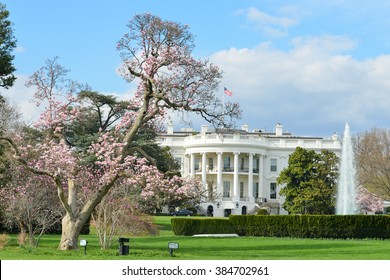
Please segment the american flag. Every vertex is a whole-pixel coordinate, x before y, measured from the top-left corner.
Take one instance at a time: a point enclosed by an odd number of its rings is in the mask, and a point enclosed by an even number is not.
[[[228,96],[232,96],[233,94],[233,92],[229,91],[225,86],[224,89],[224,93],[228,95]]]

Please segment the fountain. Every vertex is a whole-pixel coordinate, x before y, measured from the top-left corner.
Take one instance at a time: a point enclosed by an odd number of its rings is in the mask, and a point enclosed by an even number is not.
[[[346,123],[345,128],[343,139],[340,165],[338,187],[337,191],[336,204],[336,214],[343,215],[352,214],[356,214],[357,210],[356,199],[356,182],[355,177],[356,171],[354,157],[354,153],[351,140],[350,131],[348,123]]]

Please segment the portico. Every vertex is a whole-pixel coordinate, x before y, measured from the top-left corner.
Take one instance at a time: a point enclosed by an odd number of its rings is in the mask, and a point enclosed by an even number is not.
[[[194,152],[186,154],[184,158],[184,165],[188,164],[191,177],[200,176],[204,189],[210,191],[210,185],[212,183],[213,191],[217,193],[223,201],[229,201],[238,202],[243,201],[252,203],[263,193],[259,187],[263,178],[261,173],[264,155],[260,154],[239,152],[239,151],[228,152],[220,151],[213,151],[211,152]]]

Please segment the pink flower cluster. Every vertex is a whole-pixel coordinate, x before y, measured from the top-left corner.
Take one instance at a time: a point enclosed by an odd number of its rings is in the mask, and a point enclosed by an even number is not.
[[[361,186],[360,185],[357,189],[357,200],[358,208],[359,208],[361,212],[365,213],[366,212],[373,212],[371,213],[379,212],[383,211],[383,199],[382,199],[376,195],[371,193],[365,188]]]
[[[22,158],[28,159],[28,165],[33,168],[46,171],[54,175],[58,175],[64,178],[71,176],[74,174],[77,164],[77,159],[74,155],[74,151],[66,144],[64,140],[57,141],[53,140],[47,139],[47,141],[40,143],[36,143],[33,145],[30,144],[26,145],[20,144],[19,149],[21,153]]]
[[[68,99],[69,102],[64,103],[64,102],[56,100],[56,98],[52,97],[48,99],[48,105],[45,109],[41,114],[39,120],[33,125],[37,128],[45,130],[49,129],[55,133],[63,133],[66,126],[70,124],[70,123],[78,118],[80,114],[78,108],[79,107],[72,107],[71,103],[76,101],[73,97]]]

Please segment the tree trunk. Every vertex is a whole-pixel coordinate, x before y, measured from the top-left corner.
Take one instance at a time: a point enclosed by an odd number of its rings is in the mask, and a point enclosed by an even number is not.
[[[86,222],[86,219],[84,219],[84,215],[81,214],[77,206],[77,198],[78,188],[74,184],[73,179],[68,179],[68,200],[67,202],[69,206],[69,211],[71,211],[72,217],[68,212],[62,220],[62,233],[61,240],[59,246],[59,250],[73,250],[78,249],[78,238],[83,227]]]
[[[66,215],[62,220],[62,235],[59,247],[60,250],[73,250],[78,249],[78,239],[81,231],[84,225],[84,222],[83,222],[79,219],[72,221],[68,215]]]
[[[18,241],[19,245],[24,245],[26,242],[27,235],[27,231],[25,225],[24,226],[23,222],[19,221],[20,233],[18,237]]]

